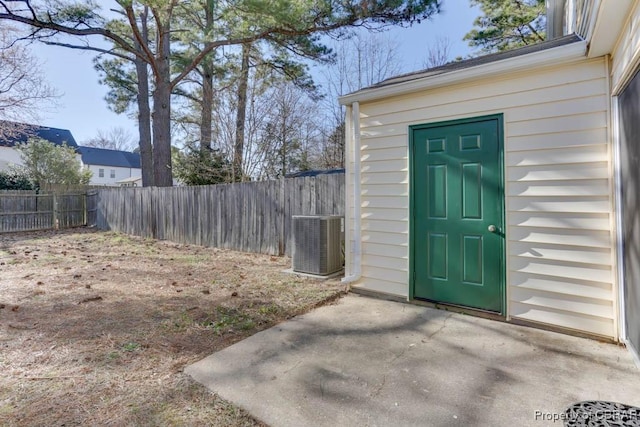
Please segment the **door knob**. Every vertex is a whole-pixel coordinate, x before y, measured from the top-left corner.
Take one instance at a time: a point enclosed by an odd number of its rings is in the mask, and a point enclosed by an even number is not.
[[[492,233],[495,233],[497,229],[498,228],[494,225],[489,225],[488,227],[488,231]]]

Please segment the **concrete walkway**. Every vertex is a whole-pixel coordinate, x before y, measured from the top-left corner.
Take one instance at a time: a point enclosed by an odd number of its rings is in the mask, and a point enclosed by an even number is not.
[[[614,345],[417,306],[350,295],[334,305],[323,307],[257,334],[186,368],[186,372],[199,382],[271,426],[528,426],[563,425],[562,421],[553,422],[570,404],[585,400],[606,400],[640,406],[640,373],[627,350]]]

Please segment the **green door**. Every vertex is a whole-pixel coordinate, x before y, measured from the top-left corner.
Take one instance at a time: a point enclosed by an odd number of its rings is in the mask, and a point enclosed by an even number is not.
[[[412,289],[414,298],[422,299],[503,313],[504,303],[504,243],[503,222],[504,214],[503,185],[501,169],[502,115],[430,125],[411,126],[411,180],[412,215],[411,232],[412,245],[411,262],[413,273]]]

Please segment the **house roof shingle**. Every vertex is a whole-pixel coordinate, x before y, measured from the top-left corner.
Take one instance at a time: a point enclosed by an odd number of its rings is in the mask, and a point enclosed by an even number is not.
[[[61,145],[65,144],[74,148],[78,146],[73,136],[69,130],[35,125],[7,122],[3,122],[15,130],[0,139],[0,146],[9,147],[13,147],[17,144],[27,142],[29,138],[34,137],[44,139],[57,145]]]
[[[130,168],[141,168],[140,156],[138,153],[134,153],[123,151],[107,149],[83,146],[79,146],[77,150],[81,155],[83,164],[90,165],[108,166]]]

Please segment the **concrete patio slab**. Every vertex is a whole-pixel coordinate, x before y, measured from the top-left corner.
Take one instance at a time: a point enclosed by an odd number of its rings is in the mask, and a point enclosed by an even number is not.
[[[349,295],[334,305],[323,307],[259,333],[187,367],[185,371],[196,380],[271,426],[528,426],[563,425],[561,415],[570,404],[585,400],[606,400],[640,406],[640,371],[624,348],[591,340],[413,305]]]

